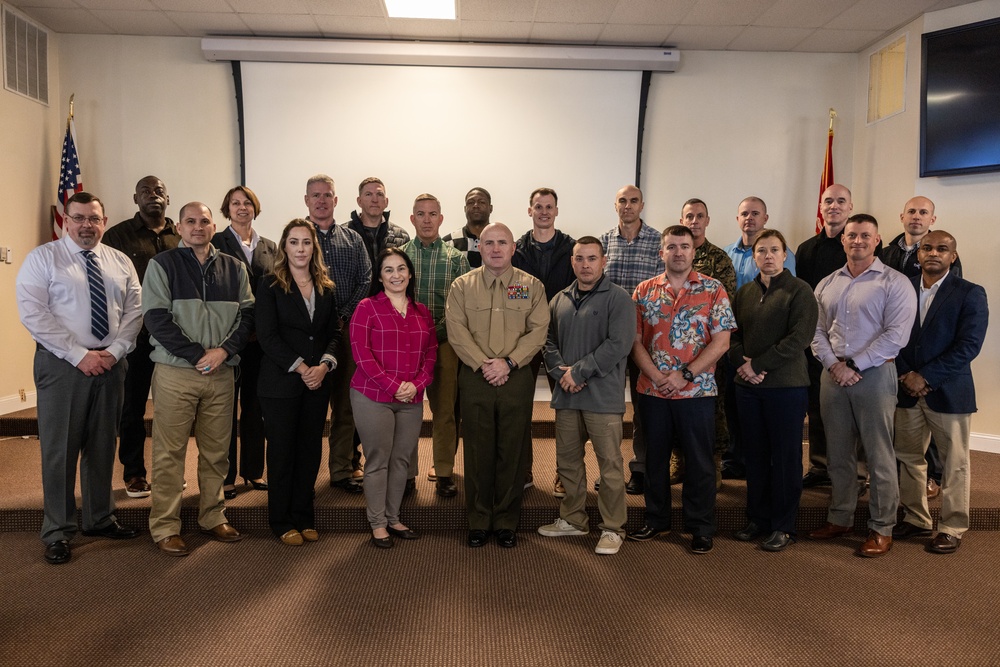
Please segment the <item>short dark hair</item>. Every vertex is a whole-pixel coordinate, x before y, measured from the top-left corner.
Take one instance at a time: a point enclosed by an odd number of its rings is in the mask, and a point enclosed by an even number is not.
[[[534,190],[529,197],[529,205],[532,204],[535,196],[545,196],[549,195],[553,196],[556,204],[558,204],[558,195],[554,189],[545,187],[541,187]]]
[[[64,211],[68,209],[69,205],[73,203],[88,204],[96,202],[101,208],[102,217],[105,217],[105,210],[103,202],[96,196],[86,191],[82,191],[74,194],[67,200],[64,209]]]
[[[485,188],[479,187],[474,187],[469,190],[465,196],[463,201],[468,199],[470,195],[474,192],[478,192],[482,193],[490,204],[492,203],[491,195]]]
[[[681,225],[673,225],[666,228],[661,235],[661,245],[668,236],[687,236],[693,240],[693,234],[688,227]]]
[[[380,185],[385,189],[383,181],[376,177],[368,177],[360,182],[358,189],[359,195],[361,194],[365,186],[372,183],[376,183]]]
[[[603,245],[599,239],[593,236],[587,235],[580,238],[576,240],[575,245],[595,245],[599,246],[601,250],[600,252],[601,256],[605,256],[605,251]]]
[[[708,211],[707,204],[702,200],[698,198],[689,198],[682,206],[682,212],[683,214],[683,209],[690,205],[701,204],[705,209],[707,215]]]
[[[875,217],[871,215],[863,213],[859,213],[853,215],[849,217],[845,225],[853,222],[856,223],[869,223],[873,224],[878,229],[878,223]]]
[[[376,258],[373,268],[373,273],[369,291],[369,297],[374,296],[381,292],[384,292],[384,284],[378,279],[384,260],[388,257],[394,255],[402,257],[408,269],[410,275],[410,279],[407,285],[406,292],[407,296],[416,303],[415,292],[415,270],[412,261],[406,253],[399,248],[393,247],[387,247],[380,252]]]

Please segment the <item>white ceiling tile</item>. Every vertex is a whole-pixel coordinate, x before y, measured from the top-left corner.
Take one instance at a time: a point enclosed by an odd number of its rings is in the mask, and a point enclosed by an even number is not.
[[[231,6],[224,0],[151,0],[158,8],[171,12],[214,13],[225,13],[234,14]]]
[[[461,20],[514,22],[519,21],[533,21],[535,11],[535,0],[461,0],[458,6],[458,16]]]
[[[697,0],[619,0],[608,22],[612,23],[631,24],[677,25],[695,4]]]
[[[388,27],[392,37],[406,39],[419,39],[429,41],[451,41],[458,40],[461,35],[458,21],[453,20],[410,19],[396,18],[389,18]]]
[[[796,46],[793,50],[799,52],[823,52],[856,53],[883,36],[885,32],[881,30],[844,30],[818,29]]]
[[[226,0],[238,14],[265,14],[288,15],[301,15],[310,13],[303,0]]]
[[[386,18],[385,6],[381,0],[304,0],[305,5],[309,12],[315,15],[361,16]]]
[[[574,24],[552,23],[535,23],[531,32],[530,41],[538,43],[562,43],[591,45],[595,43],[603,28],[603,24]]]
[[[142,35],[151,36],[155,35],[178,36],[183,36],[187,33],[174,23],[161,11],[92,10],[92,14],[113,29],[115,33],[127,35]]]
[[[314,19],[311,15],[303,14],[290,14],[286,15],[272,14],[240,14],[241,18],[256,35],[263,36],[287,36],[316,37],[321,36],[321,32]]]
[[[83,9],[40,8],[26,8],[21,11],[51,30],[60,33],[99,34],[115,34],[115,31],[95,17],[92,13]]]
[[[765,27],[750,26],[743,29],[740,33],[728,46],[728,50],[755,51],[789,51],[812,33],[813,29]]]
[[[468,41],[524,43],[528,41],[533,24],[528,22],[471,21],[463,19],[460,23],[461,38]]]
[[[878,29],[889,30],[894,29],[921,15],[925,8],[935,4],[936,0],[897,0],[890,2],[883,0],[861,0],[856,4],[850,7],[823,27],[835,29]]]
[[[313,18],[325,37],[388,39],[390,35],[387,18],[381,17],[348,17],[315,15]]]
[[[738,26],[725,26],[721,27],[703,26],[677,26],[668,36],[664,44],[683,50],[723,50],[745,29]]]
[[[150,11],[158,9],[150,0],[77,0],[79,5],[84,8],[94,10],[98,9],[103,10],[119,10],[126,11],[131,10]]]
[[[775,27],[820,27],[857,2],[857,0],[777,0],[770,8],[754,20],[752,25]]]
[[[171,12],[167,12],[168,17],[189,35],[201,37],[211,35],[246,35],[252,33],[247,25],[235,13]]]
[[[534,17],[535,22],[560,23],[602,23],[606,22],[614,10],[615,2],[607,0],[574,0],[570,3],[565,0],[538,0]]]
[[[621,45],[658,46],[664,43],[671,30],[670,26],[646,25],[607,24],[599,36],[596,43],[604,45]]]
[[[772,4],[775,0],[698,0],[694,7],[686,14],[680,23],[682,25],[731,25],[744,26],[750,24]]]

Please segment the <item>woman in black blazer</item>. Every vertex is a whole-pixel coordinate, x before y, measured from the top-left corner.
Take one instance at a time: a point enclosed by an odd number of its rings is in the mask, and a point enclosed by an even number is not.
[[[256,389],[262,353],[255,334],[251,333],[250,342],[239,352],[240,362],[236,375],[233,408],[233,422],[229,453],[229,469],[224,481],[224,494],[227,499],[236,498],[235,482],[238,474],[244,478],[245,484],[259,490],[268,490],[263,478],[265,458],[265,441],[261,411]],[[247,270],[252,291],[256,294],[258,282],[264,274],[271,272],[277,252],[274,242],[258,235],[252,228],[253,221],[260,213],[260,203],[254,192],[245,186],[238,186],[228,190],[221,207],[221,212],[231,223],[228,228],[214,235],[212,243],[218,250],[241,261]],[[240,447],[236,447],[238,432]]]
[[[326,273],[314,225],[304,219],[294,219],[283,230],[272,275],[264,276],[259,285],[256,304],[256,326],[258,339],[263,351],[258,388],[268,443],[267,460],[270,487],[268,501],[270,527],[283,543],[294,546],[317,540],[313,504],[315,484],[322,454],[322,435],[329,404],[330,380],[326,375],[338,364],[334,354],[340,339],[340,323],[333,297],[335,286]]]

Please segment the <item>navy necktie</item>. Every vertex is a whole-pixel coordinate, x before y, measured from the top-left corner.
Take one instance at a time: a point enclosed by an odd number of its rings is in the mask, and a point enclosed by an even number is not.
[[[108,306],[103,276],[94,251],[84,250],[83,254],[86,259],[87,272],[91,302],[91,312],[92,316],[91,329],[92,333],[97,339],[102,340],[109,334]]]

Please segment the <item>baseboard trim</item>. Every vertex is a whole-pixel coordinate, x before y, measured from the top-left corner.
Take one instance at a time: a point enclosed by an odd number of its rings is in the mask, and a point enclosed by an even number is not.
[[[0,398],[0,415],[4,415],[22,410],[36,407],[37,403],[37,398],[36,391],[26,391],[26,400],[23,402],[17,394]]]

